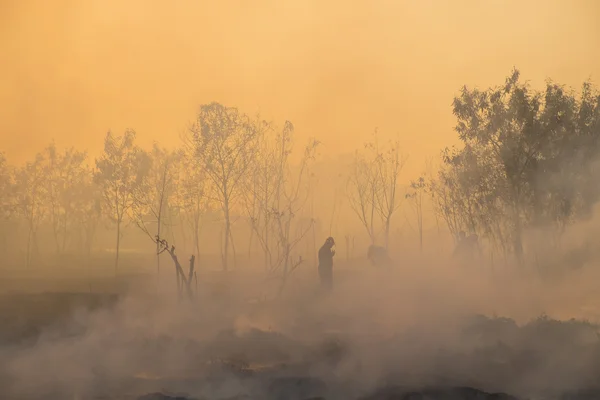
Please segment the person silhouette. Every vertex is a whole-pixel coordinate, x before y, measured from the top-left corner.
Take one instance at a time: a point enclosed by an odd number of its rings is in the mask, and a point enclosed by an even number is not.
[[[335,250],[332,249],[335,244],[333,237],[328,237],[323,245],[318,252],[318,269],[321,285],[324,289],[328,291],[332,290],[333,284],[333,258],[335,254]]]

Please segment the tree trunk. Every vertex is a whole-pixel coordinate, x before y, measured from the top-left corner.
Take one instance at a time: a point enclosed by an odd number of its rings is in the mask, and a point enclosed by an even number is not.
[[[199,257],[200,255],[199,233],[199,228],[200,226],[199,219],[198,217],[194,223],[194,243],[195,247],[196,257]]]
[[[229,271],[228,270],[228,255],[229,251],[230,229],[230,222],[229,207],[227,199],[225,201],[224,214],[225,212],[225,233],[224,237],[225,243],[224,241],[223,262],[222,267],[225,272]]]
[[[235,243],[232,230],[230,228],[230,233],[229,231],[230,237],[231,245],[233,257],[233,264],[234,270],[237,266],[237,254],[236,250]]]
[[[56,218],[53,214],[52,219],[52,227],[55,240],[56,252],[57,255],[61,253],[60,244],[60,240],[58,230],[59,230],[57,226]]]
[[[281,295],[286,284],[288,278],[289,268],[289,260],[290,254],[291,248],[290,250],[290,245],[286,243],[285,247],[285,252],[283,269],[282,278],[281,284],[278,292],[278,296],[280,296]]]
[[[27,247],[26,248],[26,265],[28,269],[30,267],[31,259],[31,250],[32,232],[33,228],[32,230],[31,224],[28,231]]]
[[[160,274],[160,247],[158,239],[156,242],[156,258],[157,276],[161,275]],[[159,210],[158,220],[157,233],[157,237],[161,238],[161,214]]]
[[[121,227],[121,219],[120,217],[117,221],[117,229],[116,246],[115,267],[115,278],[117,277],[118,273],[119,257],[120,251],[120,247]]]
[[[251,229],[250,232],[250,236],[248,246],[248,260],[250,263],[251,265],[252,259],[252,248],[254,236],[254,229]]]
[[[391,221],[391,215],[388,215],[385,222],[385,249],[388,250],[389,244],[389,236]]]
[[[423,251],[423,227],[422,200],[419,200],[418,211],[419,236],[420,252],[422,255]]]
[[[67,228],[68,216],[66,212],[65,215],[65,216],[63,228],[62,247],[62,253],[64,253],[66,249],[67,237]]]
[[[518,266],[522,267],[523,256],[522,237],[522,224],[520,212],[520,206],[518,202],[519,201],[515,201],[514,208],[514,221],[515,227],[514,231],[513,246],[514,251]],[[518,199],[520,197],[514,196]]]

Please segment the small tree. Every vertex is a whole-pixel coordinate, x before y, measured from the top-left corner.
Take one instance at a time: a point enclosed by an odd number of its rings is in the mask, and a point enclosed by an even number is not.
[[[409,200],[412,208],[416,215],[417,225],[419,237],[419,244],[420,252],[423,253],[423,200],[429,189],[424,177],[419,177],[416,181],[412,181],[410,185],[410,192],[404,196]]]
[[[184,147],[178,153],[178,158],[180,159],[177,177],[176,192],[173,203],[176,211],[182,220],[184,227],[186,224],[192,234],[193,247],[196,257],[200,257],[200,236],[206,215],[209,211],[211,207],[209,183],[202,167],[202,163],[196,153],[195,144],[192,137],[184,137]]]
[[[390,142],[388,148],[384,149],[380,149],[376,140],[375,145],[375,152],[376,156],[375,161],[376,175],[379,188],[376,191],[376,199],[377,209],[384,227],[384,236],[385,248],[388,249],[391,224],[392,217],[400,207],[402,199],[398,194],[398,183],[399,177],[407,158],[400,153],[399,142]]]
[[[81,194],[79,190],[91,173],[86,163],[87,155],[72,148],[59,152],[53,142],[44,150],[45,170],[46,170],[45,189],[48,211],[48,215],[54,235],[57,254],[61,254],[65,251],[74,220],[75,208]]]
[[[277,172],[280,165],[278,160],[279,156],[278,142],[276,137],[271,135],[273,131],[270,126],[265,126],[261,133],[256,155],[249,176],[245,183],[246,184],[244,202],[249,219],[251,230],[251,242],[255,235],[263,252],[263,259],[265,271],[271,271],[275,262],[274,255],[272,230],[273,206],[279,183],[280,176]]]
[[[293,253],[297,246],[313,227],[313,219],[307,224],[300,223],[297,218],[304,209],[310,197],[310,186],[309,165],[314,159],[319,142],[311,140],[305,148],[299,164],[294,168],[291,164],[289,158],[293,150],[293,140],[294,128],[290,122],[286,122],[281,132],[272,137],[268,135],[262,136],[261,153],[257,156],[252,180],[247,193],[252,228],[264,251],[266,268],[270,274],[281,272],[280,294],[283,289],[289,276],[303,260],[300,256],[297,261],[293,260]]]
[[[80,233],[80,241],[83,251],[88,258],[90,257],[92,248],[102,214],[103,197],[100,187],[94,183],[92,171],[86,175],[85,179],[77,183],[73,188],[74,198],[73,209],[74,213],[73,218],[79,227]]]
[[[160,245],[155,238],[164,236],[163,230],[170,200],[175,192],[175,181],[177,172],[177,167],[176,163],[177,155],[162,148],[155,144],[151,152],[148,156],[150,161],[150,168],[144,184],[137,186],[134,192],[135,199],[132,209],[132,213],[134,221],[139,228],[156,244],[156,260],[157,274],[160,274]],[[156,232],[150,232],[149,224],[156,224]]]
[[[273,212],[273,219],[277,228],[278,237],[279,257],[282,267],[282,282],[280,292],[284,287],[291,272],[302,262],[302,258],[292,265],[292,253],[298,244],[312,228],[315,221],[311,220],[308,226],[294,224],[295,217],[303,210],[309,198],[310,191],[307,185],[311,183],[308,174],[308,165],[314,158],[319,142],[313,139],[306,146],[296,173],[292,172],[289,162],[289,156],[293,149],[293,125],[287,121],[279,138],[279,153],[277,175],[278,176],[275,194]]]
[[[95,181],[99,185],[103,199],[102,205],[105,214],[116,226],[115,277],[118,271],[120,246],[122,234],[121,229],[126,218],[135,205],[136,194],[145,189],[150,165],[150,161],[148,155],[135,145],[135,132],[127,129],[122,137],[115,137],[110,132],[106,135],[103,154],[96,161],[97,170],[95,176]]]
[[[376,130],[374,142],[366,144],[364,153],[357,152],[351,174],[348,182],[347,193],[351,207],[367,231],[372,243],[375,244],[379,232],[383,231],[385,247],[388,248],[392,217],[400,207],[402,198],[398,194],[398,179],[407,158],[400,153],[400,147],[398,142],[390,142],[386,148],[380,148]]]
[[[202,106],[196,120],[190,128],[196,148],[197,156],[203,171],[211,182],[215,195],[215,199],[221,206],[225,222],[225,233],[222,263],[223,269],[227,272],[228,266],[229,245],[233,245],[231,229],[232,221],[231,212],[240,199],[243,180],[248,172],[256,153],[260,127],[235,108],[229,108],[217,103],[211,103]]]
[[[377,235],[376,226],[377,206],[378,188],[378,178],[375,172],[374,163],[372,160],[368,160],[364,155],[357,151],[355,155],[355,159],[348,182],[347,190],[347,194],[351,208],[355,213],[366,230],[371,241],[371,244],[375,244]]]
[[[14,171],[9,167],[4,154],[0,152],[0,237],[0,248],[4,254],[7,249],[7,238],[9,234],[7,224],[14,216],[16,212],[15,197],[15,192]]]
[[[27,163],[21,168],[16,171],[15,179],[16,197],[16,204],[21,216],[26,220],[28,229],[26,252],[26,265],[30,267],[33,253],[38,253],[38,248],[37,235],[39,226],[45,214],[45,208],[47,171],[44,169],[45,161],[43,154],[37,154],[35,160]]]

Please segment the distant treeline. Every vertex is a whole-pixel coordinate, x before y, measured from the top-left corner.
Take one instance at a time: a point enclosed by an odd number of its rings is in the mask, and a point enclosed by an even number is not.
[[[85,152],[73,148],[59,149],[52,143],[25,165],[11,166],[0,152],[0,211],[3,251],[9,252],[21,247],[28,266],[39,253],[38,234],[42,225],[51,231],[57,255],[76,249],[89,255],[100,224],[108,222],[114,227],[115,267],[117,271],[124,225],[134,225],[152,241],[171,235],[175,222],[186,226],[195,255],[202,251],[200,232],[207,220],[218,221],[222,228],[220,240],[221,265],[226,271],[237,253],[232,226],[243,222],[248,224],[250,245],[260,247],[265,270],[286,274],[306,258],[306,243],[311,242],[313,252],[323,238],[315,238],[314,190],[316,179],[314,168],[320,141],[311,138],[302,150],[300,161],[292,163],[289,158],[294,148],[294,127],[287,121],[280,127],[217,103],[203,104],[177,149],[169,150],[156,143],[150,151],[138,147],[134,130],[106,135],[102,155],[90,161]],[[549,81],[544,91],[535,91],[519,80],[519,72],[514,70],[503,85],[485,90],[463,88],[452,104],[457,121],[455,129],[463,146],[443,150],[439,170],[413,180],[407,191],[398,180],[406,159],[397,142],[378,143],[377,138],[357,152],[345,178],[344,198],[373,244],[390,247],[390,232],[400,205],[408,203],[415,216],[422,251],[424,202],[432,203],[436,216],[456,238],[460,231],[468,231],[488,240],[493,250],[522,262],[525,251],[522,239],[527,228],[554,229],[559,236],[574,221],[588,217],[599,196],[600,94],[587,82],[579,93]],[[8,241],[17,227],[26,230],[25,241],[16,246]]]

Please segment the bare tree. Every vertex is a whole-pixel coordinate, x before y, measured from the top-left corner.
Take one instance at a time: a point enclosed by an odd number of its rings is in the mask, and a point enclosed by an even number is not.
[[[388,247],[392,217],[400,206],[402,199],[398,194],[398,179],[407,158],[401,155],[398,142],[392,142],[386,147],[382,149],[379,145],[376,131],[374,142],[365,144],[365,151],[356,153],[347,187],[347,195],[351,207],[365,228],[371,240],[372,244],[376,243],[379,232],[383,230],[385,247]]]
[[[177,173],[177,166],[176,164],[177,154],[160,147],[156,143],[149,155],[151,165],[147,178],[142,185],[138,185],[134,193],[135,200],[131,209],[134,222],[153,242],[156,242],[156,260],[157,274],[160,274],[160,243],[154,238],[164,236],[163,228],[165,227],[165,221],[170,200],[175,192],[175,181]],[[156,232],[150,232],[149,224],[156,225]]]
[[[209,192],[210,188],[199,157],[197,157],[194,145],[193,138],[184,137],[184,147],[177,153],[180,160],[177,178],[176,191],[175,197],[173,202],[177,212],[181,218],[183,225],[187,225],[192,235],[193,247],[197,259],[200,255],[200,235],[205,221],[204,220],[211,208],[210,194]]]
[[[249,170],[256,153],[260,127],[235,108],[229,108],[217,103],[202,105],[196,120],[190,128],[196,147],[197,154],[203,171],[211,182],[215,195],[215,199],[221,206],[225,222],[224,245],[222,262],[223,268],[227,272],[228,266],[229,245],[233,245],[231,240],[232,210],[240,199],[243,180]]]
[[[183,288],[185,287],[189,300],[193,300],[192,278],[195,276],[195,256],[191,255],[188,275],[187,277],[179,261],[175,251],[176,249],[174,245],[169,245],[168,241],[157,236],[155,240],[158,244],[159,254],[166,252],[170,255],[174,263],[177,277],[177,283],[178,293],[181,298]]]
[[[272,211],[280,176],[276,172],[279,166],[278,159],[277,139],[271,135],[273,131],[270,126],[266,126],[261,132],[256,154],[249,177],[245,182],[246,187],[245,191],[244,202],[249,219],[252,234],[252,238],[256,237],[263,252],[263,260],[265,271],[271,271],[274,261],[272,227]]]
[[[301,256],[296,263],[292,264],[292,253],[298,244],[312,228],[314,222],[312,219],[308,225],[293,224],[296,216],[301,213],[309,199],[310,192],[308,186],[310,182],[308,174],[308,165],[314,158],[319,142],[313,139],[306,145],[300,164],[295,173],[289,164],[289,156],[293,149],[293,125],[287,121],[279,138],[278,166],[277,173],[278,177],[273,210],[273,218],[277,228],[278,236],[279,258],[282,262],[282,283],[279,291],[283,290],[289,276],[302,261]]]
[[[366,230],[370,239],[372,244],[376,244],[376,232],[377,200],[378,197],[377,190],[379,190],[378,183],[378,178],[375,172],[374,163],[372,160],[368,160],[364,155],[357,151],[348,182],[347,187],[347,195],[350,206]]]
[[[378,189],[375,191],[376,197],[377,210],[384,226],[384,236],[385,248],[388,249],[391,223],[392,217],[399,208],[401,204],[402,199],[398,194],[398,184],[399,176],[403,168],[407,158],[400,153],[400,146],[398,141],[390,143],[388,147],[384,149],[380,149],[376,139],[374,146],[375,154],[375,164]]]
[[[115,277],[118,273],[119,257],[122,224],[135,205],[136,193],[145,185],[150,165],[150,161],[146,153],[134,144],[136,133],[132,130],[126,130],[123,136],[115,137],[110,132],[106,135],[103,154],[96,161],[97,170],[95,176],[95,181],[100,187],[103,199],[103,208],[107,217],[115,223],[117,229],[116,236]]]
[[[300,163],[293,167],[289,158],[293,150],[293,124],[286,122],[283,128],[274,138],[268,135],[262,136],[261,152],[254,167],[254,173],[248,193],[251,222],[252,228],[264,251],[265,267],[270,274],[280,275],[281,279],[280,294],[290,275],[303,261],[302,257],[295,258],[293,254],[297,246],[313,227],[314,222],[311,218],[307,223],[297,218],[304,209],[310,197],[310,186],[309,165],[314,158],[319,143],[312,139],[305,148]]]
[[[410,192],[406,193],[405,197],[409,200],[412,208],[416,215],[418,232],[419,238],[419,247],[421,254],[423,251],[423,202],[426,195],[429,189],[424,177],[419,177],[416,181],[412,181],[410,185]]]

